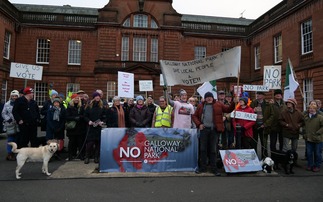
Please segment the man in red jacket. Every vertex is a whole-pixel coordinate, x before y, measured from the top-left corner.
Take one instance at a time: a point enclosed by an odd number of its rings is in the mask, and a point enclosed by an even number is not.
[[[225,105],[221,102],[215,101],[212,92],[207,92],[204,96],[204,103],[199,104],[195,112],[192,116],[193,120],[200,132],[199,142],[200,146],[199,148],[200,152],[200,166],[196,173],[207,172],[207,158],[209,152],[209,160],[211,167],[211,172],[216,176],[220,176],[220,173],[218,173],[216,164],[217,154],[217,149],[219,134],[224,132],[223,113],[229,113],[233,111],[235,107],[235,103],[233,101],[229,106]]]

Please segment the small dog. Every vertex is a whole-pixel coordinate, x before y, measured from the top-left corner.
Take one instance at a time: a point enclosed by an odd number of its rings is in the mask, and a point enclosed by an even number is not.
[[[270,157],[266,157],[263,161],[262,159],[262,166],[263,172],[268,173],[272,173],[270,172],[274,171],[274,162]]]
[[[42,172],[49,176],[52,174],[48,172],[48,163],[50,159],[57,150],[58,148],[58,142],[48,141],[48,144],[44,146],[41,146],[37,148],[31,148],[27,147],[19,149],[17,149],[17,144],[13,142],[9,142],[8,144],[12,146],[12,152],[14,153],[18,153],[17,158],[16,156],[17,163],[16,172],[15,170],[16,176],[17,180],[18,179],[22,178],[19,176],[21,175],[20,171],[23,166],[27,160],[31,162],[43,162],[42,168]]]
[[[283,167],[286,174],[294,174],[293,169],[294,165],[295,165],[298,158],[298,154],[294,151],[293,150],[289,150],[286,152],[276,151],[271,153],[271,156],[276,165],[273,167],[277,170],[280,163]]]

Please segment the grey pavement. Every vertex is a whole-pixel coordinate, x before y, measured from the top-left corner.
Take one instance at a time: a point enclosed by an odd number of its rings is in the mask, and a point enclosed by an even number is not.
[[[49,171],[53,174],[48,177],[41,172],[41,163],[26,163],[22,169],[22,179],[76,179],[99,178],[118,178],[155,177],[205,177],[214,176],[210,173],[197,174],[193,172],[175,172],[145,173],[141,172],[131,173],[128,172],[124,173],[102,173],[98,172],[98,164],[93,163],[93,158],[89,164],[85,164],[79,160],[67,161],[64,159],[67,154],[62,154],[63,159],[59,161],[57,160],[52,160],[49,164]],[[305,145],[303,139],[299,139],[298,155],[299,153],[298,165],[294,169],[295,174],[290,175],[286,175],[283,170],[277,170],[269,174],[261,171],[253,173],[247,173],[225,174],[224,169],[220,169],[221,177],[241,176],[246,177],[270,177],[291,176],[295,177],[300,176],[323,176],[323,171],[315,173],[310,171],[305,171],[306,161],[301,160],[304,156]],[[6,151],[6,138],[2,135],[0,138],[0,180],[15,180],[15,175],[14,171],[16,166],[16,161],[5,161]],[[65,141],[66,147],[67,145],[67,141]]]

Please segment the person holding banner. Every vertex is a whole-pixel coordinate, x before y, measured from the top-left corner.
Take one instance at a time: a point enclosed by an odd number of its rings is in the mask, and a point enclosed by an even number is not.
[[[173,108],[174,115],[173,128],[192,128],[192,121],[191,117],[194,113],[194,108],[192,104],[188,103],[187,102],[187,92],[184,90],[182,89],[179,91],[180,99],[179,101],[174,101],[169,99],[169,103]]]
[[[173,108],[169,105],[167,104],[166,99],[163,95],[159,99],[159,105],[156,109],[153,115],[152,124],[152,128],[168,128],[172,127],[172,114]]]
[[[257,115],[257,119],[253,129],[253,148],[256,152],[257,153],[259,158],[262,159],[265,157],[268,157],[268,150],[267,148],[268,136],[270,133],[272,123],[274,115],[272,105],[264,99],[265,97],[265,93],[263,92],[259,92],[259,90],[256,94],[256,100],[253,101],[250,105],[250,107],[254,109],[254,111]],[[261,148],[261,155],[258,154],[257,149],[258,142],[258,138],[260,138]]]
[[[255,125],[255,121],[242,119],[235,118],[233,119],[232,120],[235,133],[236,134],[237,133],[237,129],[236,127],[238,124],[241,128],[241,147],[243,149],[252,149],[253,143],[252,137],[253,139],[253,126]],[[241,97],[239,100],[239,108],[235,110],[247,113],[254,113],[254,110],[250,107],[248,105],[248,97]],[[236,138],[240,138],[236,136],[238,135],[236,135],[235,134]],[[237,140],[236,142],[240,142],[240,141]]]
[[[151,125],[149,125],[151,117],[148,107],[145,105],[144,104],[144,100],[143,96],[140,95],[136,97],[136,104],[131,110],[129,116],[129,120],[132,128],[133,127],[142,128],[151,127]]]
[[[233,111],[235,107],[235,103],[233,101],[228,107],[221,102],[215,100],[212,92],[207,92],[204,96],[204,102],[198,105],[197,109],[192,117],[193,120],[200,132],[199,142],[200,166],[196,173],[202,173],[207,171],[207,165],[208,159],[207,160],[208,155],[211,168],[211,172],[215,174],[216,176],[220,176],[220,173],[218,173],[216,162],[217,158],[217,149],[218,141],[220,133],[224,132],[223,113],[229,113]]]

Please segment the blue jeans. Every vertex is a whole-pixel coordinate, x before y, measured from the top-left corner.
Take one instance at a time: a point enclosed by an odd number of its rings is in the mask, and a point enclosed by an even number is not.
[[[200,137],[199,141],[200,147],[200,169],[206,171],[207,165],[207,159],[209,153],[209,161],[213,172],[217,172],[216,160],[217,158],[217,147],[219,134],[214,130],[213,130],[210,128],[205,128],[202,130],[200,130]]]
[[[312,167],[320,168],[321,163],[322,159],[321,149],[322,147],[322,143],[316,143],[307,141],[306,143],[307,157],[307,167],[314,168]]]

